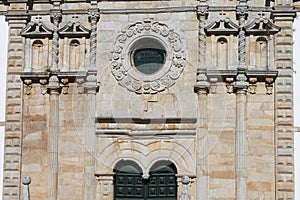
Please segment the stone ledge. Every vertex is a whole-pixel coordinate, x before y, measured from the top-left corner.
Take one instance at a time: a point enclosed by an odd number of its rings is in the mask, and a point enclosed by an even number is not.
[[[0,126],[5,126],[6,124],[6,122],[4,121],[0,121]]]

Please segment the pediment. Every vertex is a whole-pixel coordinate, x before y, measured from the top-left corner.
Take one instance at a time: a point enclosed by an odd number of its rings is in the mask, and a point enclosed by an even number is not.
[[[22,30],[21,35],[25,37],[34,38],[41,38],[52,37],[52,35],[53,31],[46,26],[45,26],[43,22],[34,22],[32,21],[28,23],[26,27]]]
[[[90,30],[86,28],[81,24],[78,22],[69,22],[65,25],[58,31],[60,36],[67,37],[89,37],[90,33]]]
[[[207,33],[211,34],[220,35],[237,34],[238,32],[239,26],[237,25],[228,18],[224,18],[226,19],[218,19],[216,20],[212,23],[208,25],[205,29]]]
[[[256,34],[260,34],[258,35],[264,34],[268,35],[277,33],[278,32],[282,29],[281,28],[273,23],[270,19],[264,18],[257,18],[254,20],[249,24],[245,26],[246,33],[255,35]]]

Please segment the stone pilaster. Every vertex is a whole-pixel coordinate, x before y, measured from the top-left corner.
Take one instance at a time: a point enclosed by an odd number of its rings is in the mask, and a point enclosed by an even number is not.
[[[237,76],[236,81],[234,88],[236,92],[236,124],[235,147],[235,161],[236,183],[236,199],[243,200],[247,200],[247,164],[248,150],[247,133],[247,122],[246,124],[247,118],[247,95],[248,85],[247,78],[244,72],[240,71]]]
[[[20,80],[20,73],[22,72],[24,65],[24,57],[25,41],[20,34],[21,31],[26,25],[28,18],[26,11],[26,3],[11,3],[6,16],[6,19],[9,25],[9,35],[8,54],[6,96],[6,115],[5,138],[4,163],[3,186],[3,200],[20,200],[20,182],[21,184],[20,176],[21,172],[22,142],[22,131],[23,127],[22,118],[22,106],[23,98],[22,83]]]
[[[58,154],[59,132],[59,97],[60,91],[59,80],[57,76],[56,75],[52,75],[49,80],[48,90],[49,94],[49,102],[50,108],[49,119],[49,123],[48,146],[48,151],[47,167],[48,165],[47,174],[47,200],[56,200],[58,196],[57,191],[58,193],[58,174],[59,170],[58,159]]]
[[[278,77],[275,83],[275,138],[276,160],[276,166],[275,170],[276,176],[276,199],[281,200],[294,199],[294,156],[293,149],[294,151],[293,112],[293,36],[293,21],[296,14],[291,5],[288,5],[287,1],[280,0],[282,1],[276,1],[276,7],[272,14],[274,18],[275,24],[281,27],[281,32],[275,35],[275,62],[276,68],[279,72]]]
[[[196,136],[197,140],[196,165],[197,163],[196,170],[197,179],[196,194],[196,200],[204,200],[209,199],[209,183],[208,152],[208,126],[207,105],[208,97],[207,97],[209,90],[209,83],[207,82],[207,78],[204,71],[198,74],[198,81],[194,89],[197,94],[198,98],[197,124],[197,134]]]

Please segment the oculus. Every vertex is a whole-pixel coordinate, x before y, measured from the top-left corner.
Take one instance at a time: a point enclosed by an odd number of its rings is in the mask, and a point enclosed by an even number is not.
[[[128,26],[125,30],[121,31],[116,38],[111,54],[110,63],[110,68],[113,75],[120,85],[130,91],[140,94],[154,94],[163,91],[175,84],[175,82],[180,76],[184,68],[185,54],[184,46],[180,35],[167,25],[156,21],[149,20],[145,20]]]

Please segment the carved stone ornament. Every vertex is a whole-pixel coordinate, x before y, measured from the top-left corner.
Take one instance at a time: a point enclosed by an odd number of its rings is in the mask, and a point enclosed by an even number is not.
[[[32,38],[44,38],[48,37],[51,38],[53,33],[53,31],[44,25],[44,23],[40,21],[38,22],[36,22],[32,21],[28,23],[25,28],[21,31],[21,35],[25,37]]]
[[[280,31],[281,29],[281,28],[273,23],[270,19],[266,18],[256,18],[256,19],[252,21],[252,22],[245,26],[246,33],[256,35],[263,35],[261,34],[267,35],[274,34]]]
[[[227,35],[234,34],[238,34],[238,32],[239,26],[234,23],[231,19],[227,18],[223,19],[219,18],[213,22],[206,27],[205,29],[208,34],[221,35]]]
[[[255,94],[256,93],[257,83],[257,78],[249,78],[249,90],[250,94]]]
[[[180,76],[184,68],[185,54],[184,46],[180,35],[167,25],[153,20],[145,20],[142,22],[138,22],[129,26],[118,35],[114,44],[114,48],[111,52],[111,59],[110,68],[113,75],[120,85],[130,91],[140,94],[154,94],[163,91],[167,88],[171,87]],[[130,54],[134,45],[145,38],[160,43],[166,51],[166,60],[162,67],[156,73],[150,74],[143,74],[136,69],[130,61],[131,59]]]
[[[86,28],[79,22],[68,22],[68,23],[64,25],[61,29],[58,30],[60,36],[65,37],[65,36],[70,37],[89,37],[90,33],[90,30]]]
[[[27,79],[25,80],[24,81],[24,85],[25,83],[24,89],[26,94],[29,95],[31,94],[32,84],[32,80],[28,79]]]

